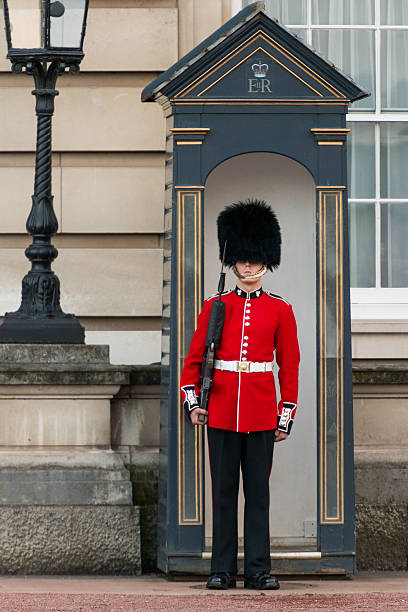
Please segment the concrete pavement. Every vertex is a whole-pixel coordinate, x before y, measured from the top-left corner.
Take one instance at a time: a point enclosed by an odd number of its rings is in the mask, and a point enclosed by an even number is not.
[[[107,593],[116,594],[133,594],[186,596],[187,595],[207,595],[212,592],[204,588],[205,582],[201,580],[168,580],[161,576],[152,575],[139,577],[99,576],[0,576],[0,593],[48,593],[95,594]],[[361,572],[349,579],[305,578],[280,579],[281,589],[273,595],[338,594],[391,593],[408,593],[408,572],[393,572],[371,573]],[[243,583],[239,581],[236,589],[218,592],[217,595],[247,595],[253,592],[243,588]]]
[[[226,591],[217,592],[206,590],[203,581],[192,580],[180,581],[169,581],[161,576],[124,577],[78,576],[0,576],[0,612],[66,612],[70,611],[87,612],[166,612],[246,612],[250,611],[267,612],[289,612],[302,611],[347,612],[366,611],[381,612],[408,611],[408,573],[361,573],[350,579],[328,579],[306,578],[282,579],[280,591],[258,591],[244,590],[242,582],[238,582],[237,588]]]

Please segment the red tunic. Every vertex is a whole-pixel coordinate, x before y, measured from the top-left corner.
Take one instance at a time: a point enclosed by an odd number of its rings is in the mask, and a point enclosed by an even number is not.
[[[222,299],[226,306],[225,321],[220,345],[216,354],[217,359],[228,361],[273,362],[276,349],[276,361],[279,367],[278,375],[281,399],[277,406],[274,373],[270,372],[235,372],[215,369],[208,407],[208,426],[217,428],[243,432],[277,429],[290,433],[296,410],[298,390],[299,351],[296,324],[291,305],[282,298],[261,290],[248,293],[238,288],[224,293]],[[199,405],[200,375],[209,318],[213,301],[218,298],[214,296],[204,303],[184,366],[181,378],[181,386],[186,409],[190,411]]]

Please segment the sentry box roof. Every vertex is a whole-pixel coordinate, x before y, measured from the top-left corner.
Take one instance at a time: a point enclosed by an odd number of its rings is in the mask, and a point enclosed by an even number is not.
[[[370,95],[332,64],[319,55],[315,50],[289,31],[276,20],[265,15],[263,2],[256,2],[246,7],[146,87],[142,93],[142,101],[158,101],[162,103],[181,104],[204,104],[241,103],[255,99],[261,103],[281,102],[293,100],[308,103],[330,104],[349,103]]]

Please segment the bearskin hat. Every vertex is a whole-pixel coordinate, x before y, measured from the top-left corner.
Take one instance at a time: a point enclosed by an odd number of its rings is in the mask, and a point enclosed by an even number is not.
[[[240,201],[226,207],[219,215],[217,219],[218,237],[220,252],[220,260],[222,260],[225,242],[227,242],[225,258],[225,265],[231,267],[235,265],[237,261],[248,261],[252,263],[261,262],[271,270],[279,266],[281,250],[281,237],[279,223],[275,214],[268,204],[264,200],[249,199],[243,202]]]

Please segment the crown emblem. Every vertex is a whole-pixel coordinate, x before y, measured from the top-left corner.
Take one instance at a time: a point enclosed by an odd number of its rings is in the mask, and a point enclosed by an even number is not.
[[[263,78],[266,77],[267,71],[268,73],[269,68],[268,64],[264,63],[262,63],[259,59],[258,63],[254,63],[251,67],[255,77],[259,78]]]

